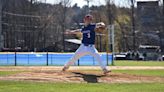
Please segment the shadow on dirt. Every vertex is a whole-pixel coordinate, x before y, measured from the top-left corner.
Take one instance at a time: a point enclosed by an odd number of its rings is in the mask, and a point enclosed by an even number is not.
[[[77,72],[71,72],[74,74],[79,76],[75,76],[78,77],[82,77],[84,81],[86,81],[88,83],[98,83],[98,78],[100,77],[104,77],[106,75],[100,75],[88,74]]]

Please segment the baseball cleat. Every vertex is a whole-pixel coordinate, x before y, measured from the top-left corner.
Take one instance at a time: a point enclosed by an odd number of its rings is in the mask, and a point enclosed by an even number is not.
[[[103,72],[105,75],[109,73],[110,71],[111,73],[111,70],[103,69]]]
[[[69,68],[64,66],[62,70],[64,72]]]

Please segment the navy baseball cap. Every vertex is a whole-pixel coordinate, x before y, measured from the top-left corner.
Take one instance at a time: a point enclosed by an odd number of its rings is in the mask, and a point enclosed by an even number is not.
[[[94,17],[90,14],[86,14],[88,15],[85,15],[84,19],[88,19],[92,20],[93,18]]]

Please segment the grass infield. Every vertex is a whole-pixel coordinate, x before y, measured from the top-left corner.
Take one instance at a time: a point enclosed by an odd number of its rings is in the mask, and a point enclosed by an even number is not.
[[[0,92],[163,92],[164,88],[164,83],[135,83],[127,84],[129,83],[115,84],[107,84],[99,83],[91,84],[79,83],[81,84],[73,83],[52,83],[34,82],[30,82],[12,81],[0,81]]]
[[[149,76],[163,77],[164,77],[164,70],[114,70],[111,72],[122,73],[131,74],[136,75]]]
[[[6,76],[16,74],[23,72],[24,71],[0,71],[0,78],[2,76]]]
[[[114,61],[114,65],[117,66],[164,66],[164,61],[132,61],[120,60],[116,60],[118,61]]]

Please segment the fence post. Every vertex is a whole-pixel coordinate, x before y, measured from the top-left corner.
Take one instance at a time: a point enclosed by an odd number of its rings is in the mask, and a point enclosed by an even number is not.
[[[29,52],[28,54],[28,66],[29,64]]]
[[[108,42],[110,50],[112,53],[112,58],[111,56],[112,60],[111,65],[114,65],[114,25],[108,25]],[[108,58],[108,60],[109,60],[109,59]],[[107,62],[107,64],[108,64],[108,63]]]
[[[47,67],[48,65],[48,51],[46,55]]]
[[[53,65],[53,63],[52,58],[53,60],[52,53],[51,56],[51,65]]]
[[[15,50],[15,66],[17,66],[17,58],[16,54],[17,54]]]
[[[95,65],[95,60],[93,56],[93,65]]]
[[[108,53],[109,54],[107,50],[106,56],[106,60],[107,60],[106,64],[108,67],[109,63],[108,61],[109,61]]]
[[[78,66],[80,66],[80,60],[78,58]]]
[[[7,64],[9,64],[9,59],[8,61],[9,56],[8,58],[8,52],[7,54]]]

